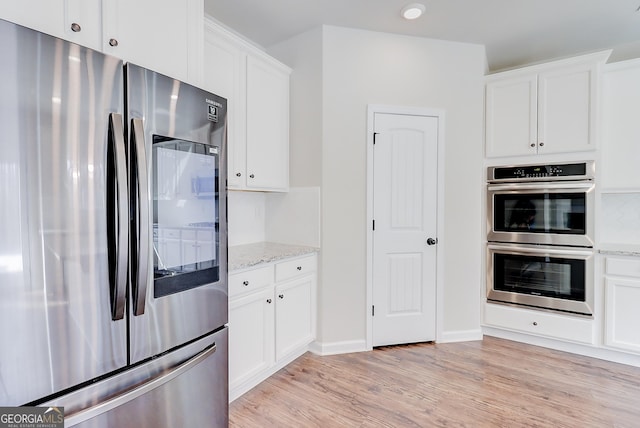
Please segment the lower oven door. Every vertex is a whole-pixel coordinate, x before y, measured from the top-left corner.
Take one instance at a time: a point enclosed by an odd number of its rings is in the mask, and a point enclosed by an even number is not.
[[[594,252],[590,249],[511,244],[489,244],[487,256],[487,300],[587,315],[593,315],[593,282]]]

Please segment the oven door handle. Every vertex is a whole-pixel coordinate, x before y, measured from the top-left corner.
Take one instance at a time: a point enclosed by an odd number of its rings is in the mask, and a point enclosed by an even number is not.
[[[506,244],[496,244],[490,243],[486,246],[489,250],[503,252],[508,252],[509,254],[526,255],[556,255],[577,257],[586,259],[592,257],[595,252],[591,249],[582,249],[563,247],[535,246],[530,246]]]
[[[560,190],[585,190],[590,191],[595,188],[594,182],[590,181],[584,182],[557,182],[549,183],[551,182],[537,183],[520,183],[498,184],[488,184],[487,189],[489,191],[513,191],[530,190],[538,192],[542,192]]]

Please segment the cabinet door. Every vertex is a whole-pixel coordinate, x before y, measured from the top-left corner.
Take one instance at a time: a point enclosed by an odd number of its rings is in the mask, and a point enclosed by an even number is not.
[[[537,100],[537,82],[536,75],[502,79],[489,82],[486,86],[486,156],[491,157],[525,155],[536,153],[537,139],[537,120],[536,116]]]
[[[0,2],[0,18],[85,46],[97,50],[101,50],[101,9],[99,0],[22,0],[17,2],[6,1]]]
[[[126,0],[103,1],[103,41],[102,50],[107,53],[180,80],[187,81],[189,77],[189,65],[190,53],[197,55],[193,50],[191,34],[194,34],[191,27],[199,24],[191,19],[192,9],[203,0],[137,0],[133,2]],[[202,14],[202,8],[198,11]]]
[[[596,66],[590,64],[541,73],[538,80],[538,153],[562,153],[595,149],[595,118],[596,92]]]
[[[628,279],[606,278],[605,282],[606,292],[606,325],[605,344],[611,347],[640,353],[640,312],[638,309],[640,306],[640,279]]]
[[[640,157],[640,123],[639,119],[640,105],[640,60],[614,64],[612,69],[605,72],[603,79],[602,139],[600,172],[599,176],[602,190],[625,190],[640,191],[640,175],[638,171],[638,161]]]
[[[315,275],[310,275],[290,282],[284,283],[276,286],[276,313],[275,320],[276,330],[275,344],[276,360],[281,359],[297,349],[310,343],[315,337]]]
[[[245,114],[246,108],[245,100],[246,88],[244,84],[246,80],[246,55],[240,48],[224,39],[223,35],[211,28],[207,28],[205,33],[204,78],[206,89],[227,99],[227,136],[228,140],[227,151],[227,187],[238,189],[245,186],[246,175],[245,171],[246,163],[246,118]]]
[[[246,141],[247,149],[246,158],[247,188],[262,190],[288,190],[289,168],[289,73],[261,58],[249,56],[247,62],[247,131]]]
[[[273,288],[269,287],[263,290],[230,301],[229,306],[229,387],[231,391],[253,376],[270,367],[274,361],[274,315]]]

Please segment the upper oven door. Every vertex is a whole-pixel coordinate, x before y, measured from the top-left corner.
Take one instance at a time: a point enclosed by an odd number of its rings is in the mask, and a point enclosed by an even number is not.
[[[488,184],[487,240],[491,242],[505,242],[592,247],[594,243],[594,183],[590,181],[576,182]]]

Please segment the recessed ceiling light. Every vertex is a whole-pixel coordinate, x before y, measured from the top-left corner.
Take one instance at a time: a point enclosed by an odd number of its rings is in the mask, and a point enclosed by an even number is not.
[[[417,3],[413,3],[406,6],[402,9],[401,14],[405,19],[411,20],[419,18],[425,11],[426,7],[422,4]]]

